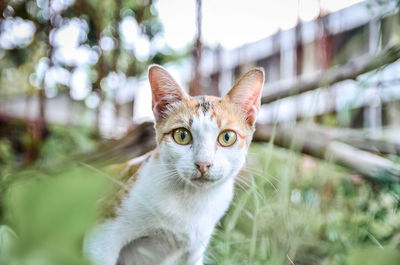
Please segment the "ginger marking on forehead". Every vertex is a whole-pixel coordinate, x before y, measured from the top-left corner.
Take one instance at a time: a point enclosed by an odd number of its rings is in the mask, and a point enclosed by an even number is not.
[[[201,96],[200,99],[200,106],[202,110],[203,113],[205,114],[209,111],[211,104],[209,101],[208,102],[204,96]]]

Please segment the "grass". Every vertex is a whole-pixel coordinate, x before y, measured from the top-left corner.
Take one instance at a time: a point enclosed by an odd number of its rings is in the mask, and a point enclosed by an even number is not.
[[[400,264],[400,184],[382,185],[370,183],[338,166],[317,160],[266,144],[253,144],[247,160],[247,168],[243,173],[243,178],[248,179],[249,186],[238,185],[235,198],[229,211],[219,224],[207,250],[205,263],[223,265],[249,264],[276,265],[286,264],[307,265],[359,265],[393,265]],[[4,190],[4,185],[0,185],[2,191],[1,202],[2,210],[0,228],[0,264],[88,264],[81,254],[82,237],[95,220],[96,213],[93,206],[110,181],[91,168],[76,164],[70,164],[55,173],[47,174],[33,170],[3,174],[0,182],[8,183],[10,178],[16,180]]]

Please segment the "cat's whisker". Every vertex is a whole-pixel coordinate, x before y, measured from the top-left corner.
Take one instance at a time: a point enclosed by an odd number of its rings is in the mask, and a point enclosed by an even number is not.
[[[257,177],[263,177],[263,174],[258,173],[251,170],[243,170],[240,172],[245,173],[246,173],[246,175]]]
[[[245,191],[249,188],[248,184],[244,182],[241,180],[240,181],[238,177],[236,180],[235,178],[235,185],[236,185],[242,189],[244,191]]]
[[[252,179],[247,178],[242,175],[239,175],[234,179],[238,182],[235,182],[235,184],[239,184],[239,183],[246,186],[246,190],[250,189],[255,184]],[[262,198],[264,197],[260,192],[258,189],[254,189],[254,193],[259,197]],[[249,180],[250,182],[250,183],[248,182]]]
[[[243,168],[242,171],[245,171],[249,173],[253,173],[253,174],[261,177],[265,177],[265,175],[266,175],[271,178],[276,179],[274,180],[278,181],[280,180],[276,177],[270,174],[269,174],[263,170],[253,168],[245,167],[247,168]]]
[[[249,172],[254,173],[260,175],[265,174],[265,172],[261,170],[253,168],[247,167],[246,167],[242,169],[242,171],[245,170]]]
[[[268,177],[273,179],[277,181],[277,182],[281,182],[280,181],[277,177],[274,177],[274,176],[270,174],[264,173],[259,174],[254,172],[254,171],[248,169],[244,169],[241,171],[252,175],[253,175],[257,177],[261,177],[262,178],[267,179]]]
[[[272,175],[268,174],[268,177],[271,178],[279,183],[280,181],[281,180],[276,177]]]
[[[273,184],[274,183],[270,181],[267,177],[263,175],[258,175],[260,176],[256,176],[262,178],[264,180],[269,184],[271,185],[273,189],[277,192],[279,192],[279,189]]]
[[[235,183],[237,188],[238,186],[242,191],[246,191],[247,190],[243,185],[239,183]]]
[[[267,182],[268,183],[272,186],[275,191],[275,192],[279,192],[279,190],[269,179],[265,178],[265,179]]]
[[[247,180],[243,179],[243,176],[238,176],[235,178],[236,179],[234,180],[238,182],[234,182],[236,183],[240,183],[247,187],[248,188],[250,187],[249,183],[245,181]]]

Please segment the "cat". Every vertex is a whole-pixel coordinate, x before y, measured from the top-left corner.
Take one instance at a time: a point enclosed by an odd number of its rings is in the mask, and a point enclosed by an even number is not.
[[[255,68],[244,74],[234,87],[222,98],[211,96],[190,97],[163,67],[153,64],[149,69],[149,78],[152,94],[152,105],[154,114],[157,146],[155,150],[130,162],[130,168],[137,172],[124,180],[127,184],[114,195],[117,202],[110,207],[107,219],[93,230],[85,241],[85,251],[94,264],[107,265],[185,264],[196,265],[203,265],[203,255],[217,223],[227,210],[233,196],[234,179],[242,168],[255,128],[255,121],[260,108],[260,101],[264,80],[264,72],[262,68]]]

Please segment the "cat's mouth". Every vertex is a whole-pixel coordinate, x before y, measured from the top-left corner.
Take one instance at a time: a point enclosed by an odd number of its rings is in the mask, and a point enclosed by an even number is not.
[[[198,177],[200,178],[196,178],[192,179],[193,182],[200,183],[212,183],[216,181],[217,180],[205,177]]]

